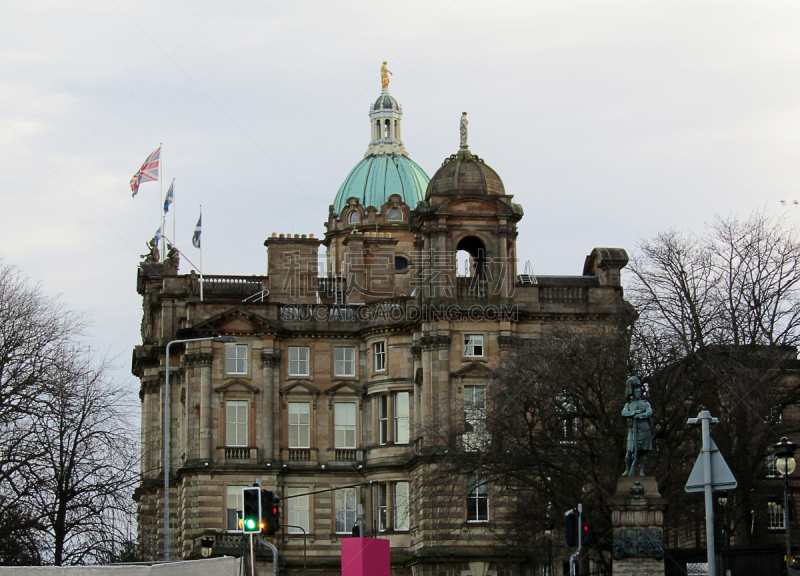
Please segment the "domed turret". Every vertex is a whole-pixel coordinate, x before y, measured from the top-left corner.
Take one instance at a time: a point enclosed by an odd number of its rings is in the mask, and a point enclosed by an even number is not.
[[[409,158],[401,139],[402,106],[388,92],[388,73],[384,79],[381,94],[370,107],[371,138],[364,158],[354,167],[341,186],[333,203],[333,210],[339,214],[346,205],[349,198],[354,197],[365,207],[374,206],[380,209],[392,194],[398,194],[412,210],[423,199],[425,190],[430,179],[423,169]]]
[[[480,158],[470,152],[468,148],[462,147],[457,154],[452,155],[446,159],[430,181],[427,188],[425,199],[427,200],[435,196],[480,195],[505,195],[504,185],[498,174]]]

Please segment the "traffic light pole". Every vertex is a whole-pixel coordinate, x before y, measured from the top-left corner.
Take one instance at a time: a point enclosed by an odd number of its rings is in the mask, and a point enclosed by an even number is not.
[[[255,576],[254,554],[253,541],[253,533],[250,533],[249,543],[250,545],[250,576]]]
[[[269,542],[264,538],[260,535],[256,535],[259,542],[267,547],[271,550],[273,557],[273,576],[278,576],[278,552],[275,546]]]
[[[580,502],[578,505],[578,550],[570,556],[570,576],[576,576],[576,570],[575,561],[581,552],[582,546],[582,534],[580,530],[583,525],[582,514],[582,505]]]

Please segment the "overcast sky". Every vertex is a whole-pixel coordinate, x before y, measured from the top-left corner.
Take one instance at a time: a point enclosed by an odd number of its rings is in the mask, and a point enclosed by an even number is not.
[[[265,274],[264,239],[274,232],[323,234],[328,207],[349,170],[363,157],[369,139],[368,108],[380,92],[380,63],[386,59],[393,74],[389,91],[403,104],[403,140],[410,155],[431,177],[444,158],[457,151],[460,112],[469,111],[470,148],[494,168],[525,211],[518,240],[520,267],[529,260],[537,274],[581,274],[584,257],[597,245],[634,249],[638,241],[670,228],[699,231],[716,213],[746,215],[759,208],[800,221],[800,191],[800,1],[503,1],[449,0],[275,2],[231,0],[154,1],[138,0],[2,1],[0,15],[0,254],[72,309],[88,313],[94,322],[88,340],[95,350],[117,360],[116,380],[138,387],[130,372],[130,350],[140,341],[141,301],[135,290],[136,267],[160,221],[159,183],[144,184],[132,200],[128,180],[162,141],[165,185],[176,177],[177,244],[194,262],[198,254],[189,239],[203,204],[205,274]]]

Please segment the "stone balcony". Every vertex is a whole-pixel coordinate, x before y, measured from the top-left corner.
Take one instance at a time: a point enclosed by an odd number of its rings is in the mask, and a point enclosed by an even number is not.
[[[233,463],[255,463],[258,458],[258,448],[255,446],[216,446],[216,456],[218,460]]]

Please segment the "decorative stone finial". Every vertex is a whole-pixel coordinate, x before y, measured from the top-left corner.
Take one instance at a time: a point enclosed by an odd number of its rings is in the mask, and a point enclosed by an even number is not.
[[[467,112],[463,112],[460,123],[460,149],[468,149],[467,139],[468,135],[468,131],[467,127],[468,123],[467,116]]]
[[[393,73],[387,69],[387,61],[383,61],[383,65],[381,67],[381,80],[383,89],[388,89],[389,81],[389,75]]]

